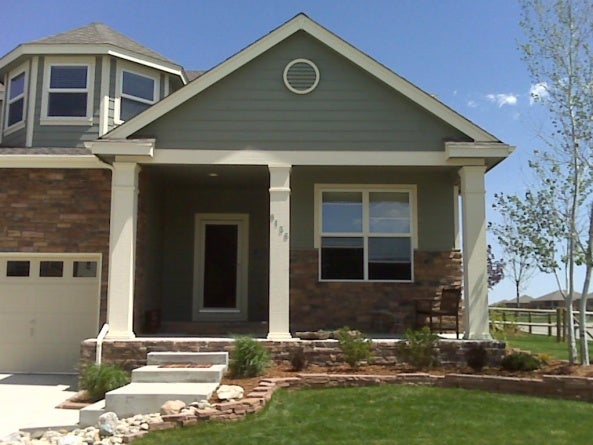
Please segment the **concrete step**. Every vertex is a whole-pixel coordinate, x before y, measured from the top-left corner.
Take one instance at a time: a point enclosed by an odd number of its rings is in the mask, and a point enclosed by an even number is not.
[[[206,364],[217,364],[228,365],[228,352],[149,352],[147,358],[147,365],[159,365],[169,363],[183,363]]]
[[[132,383],[121,388],[108,392],[105,399],[105,410],[114,412],[120,417],[128,417],[137,414],[145,414],[159,412],[161,406],[168,400],[181,400],[188,404],[192,402],[207,399],[211,396],[218,386],[218,383]]]
[[[79,426],[82,427],[92,426],[96,425],[99,417],[106,412],[105,405],[105,400],[101,400],[83,408],[79,412]]]
[[[205,368],[164,368],[157,365],[150,365],[139,368],[133,370],[131,379],[133,383],[219,383],[226,372],[227,366],[224,364],[218,364]]]

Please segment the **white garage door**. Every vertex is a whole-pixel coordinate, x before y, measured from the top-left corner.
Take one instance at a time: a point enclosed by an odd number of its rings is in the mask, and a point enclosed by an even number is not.
[[[99,315],[101,254],[71,254],[28,254],[0,254],[0,372],[72,372],[77,367],[81,340],[97,336]]]

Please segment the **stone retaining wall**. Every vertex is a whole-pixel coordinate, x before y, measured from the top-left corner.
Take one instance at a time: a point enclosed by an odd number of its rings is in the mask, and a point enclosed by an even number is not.
[[[210,408],[196,410],[194,415],[186,414],[163,416],[163,422],[150,424],[149,431],[168,429],[193,425],[206,420],[218,420],[223,421],[236,420],[249,414],[261,411],[278,388],[295,388],[360,387],[393,384],[415,385],[472,389],[478,389],[495,392],[530,395],[593,402],[593,378],[562,376],[544,376],[542,380],[492,376],[453,374],[438,376],[422,373],[392,375],[343,375],[321,374],[299,374],[295,377],[285,378],[263,379],[258,386],[241,400],[215,404]],[[148,433],[148,431],[143,431],[123,438],[126,444]]]
[[[232,351],[234,344],[233,339],[161,338],[138,338],[129,340],[104,340],[102,359],[103,363],[117,364],[129,370],[145,366],[148,352],[211,352]],[[336,340],[303,340],[275,341],[261,340],[263,344],[271,351],[273,360],[277,363],[289,363],[293,352],[298,348],[303,348],[308,363],[324,366],[337,366],[345,364]],[[446,364],[456,363],[461,365],[466,363],[465,355],[467,351],[480,345],[484,347],[488,354],[487,365],[492,366],[499,366],[505,352],[505,343],[496,341],[440,340],[439,345],[439,359],[441,363]],[[402,340],[392,339],[374,340],[372,364],[387,365],[395,365],[401,363],[399,357]],[[80,369],[84,369],[88,364],[95,362],[96,340],[90,339],[84,341],[81,345]]]

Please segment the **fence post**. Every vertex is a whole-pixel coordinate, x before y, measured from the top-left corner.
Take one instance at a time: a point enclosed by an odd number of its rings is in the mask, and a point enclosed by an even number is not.
[[[552,336],[552,314],[550,313],[547,314],[548,322],[548,337]]]
[[[531,312],[528,312],[528,316],[529,330],[529,334],[532,334],[532,316]]]
[[[561,319],[562,321],[561,314],[561,308],[557,308],[556,311],[556,340],[557,342],[561,342],[561,337],[562,333],[561,328]]]

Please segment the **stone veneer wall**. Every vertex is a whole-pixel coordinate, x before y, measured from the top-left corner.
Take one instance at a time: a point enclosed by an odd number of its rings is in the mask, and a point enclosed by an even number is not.
[[[442,286],[462,286],[462,259],[460,251],[456,250],[449,252],[430,252],[416,251],[414,255],[414,283],[350,282],[320,282],[318,268],[318,249],[310,250],[292,250],[290,258],[290,326],[293,331],[313,331],[321,329],[334,329],[344,326],[349,326],[366,332],[376,330],[376,311],[387,310],[396,316],[396,320],[388,320],[389,324],[395,322],[394,332],[402,334],[407,328],[416,326],[414,300],[420,298],[433,298]]]
[[[102,253],[100,322],[105,323],[106,313],[111,194],[111,172],[107,169],[0,169],[0,252],[60,253]]]
[[[226,351],[230,353],[233,349],[235,342],[231,339],[159,338],[151,338],[147,337],[128,340],[105,340],[102,346],[102,363],[117,364],[131,370],[146,365],[147,353],[152,352],[217,352]],[[307,340],[275,341],[261,340],[270,351],[275,362],[289,364],[291,356],[296,349],[303,348],[308,363],[326,366],[339,365],[345,365],[343,358],[335,340]],[[465,355],[468,350],[481,345],[486,349],[488,356],[487,362],[489,366],[499,366],[505,353],[505,343],[497,341],[440,340],[439,345],[439,359],[441,363],[466,363]],[[400,363],[399,354],[401,340],[393,339],[374,340],[372,364],[393,365]],[[84,369],[89,363],[94,363],[96,356],[96,339],[89,339],[81,343],[81,350],[80,369]]]

